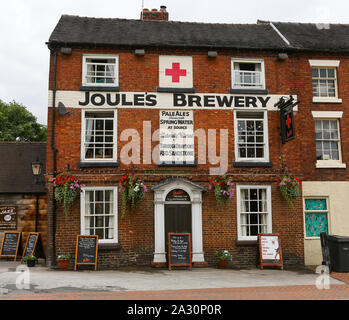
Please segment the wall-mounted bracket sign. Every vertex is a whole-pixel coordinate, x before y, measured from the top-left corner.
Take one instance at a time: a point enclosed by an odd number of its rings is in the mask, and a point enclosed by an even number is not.
[[[300,101],[295,101],[293,97],[291,96],[287,99],[281,96],[280,100],[273,106],[280,108],[280,120],[281,134],[282,142],[283,144],[295,138],[296,137],[295,133],[294,122],[293,108],[297,105],[298,105]]]
[[[96,235],[77,235],[76,242],[75,265],[74,269],[76,272],[78,264],[79,265],[94,265],[94,270],[97,270],[98,243],[98,236]]]
[[[264,266],[279,266],[283,271],[283,266],[282,251],[281,244],[280,235],[276,233],[264,234],[260,233],[262,234],[258,234],[259,249],[260,255],[260,265],[262,270]]]
[[[4,231],[0,252],[0,257],[13,257],[15,262],[17,258],[17,255],[21,254],[21,248],[22,250],[21,241],[21,232],[9,231],[5,232]]]
[[[22,263],[23,261],[25,256],[34,256],[37,258],[42,258],[46,259],[45,253],[44,252],[40,234],[39,232],[29,232],[23,253],[23,255],[21,261]]]
[[[0,206],[0,230],[6,230],[17,229],[17,207],[15,206]]]
[[[173,266],[189,266],[190,270],[192,270],[191,251],[191,233],[168,233],[168,266],[170,271]]]

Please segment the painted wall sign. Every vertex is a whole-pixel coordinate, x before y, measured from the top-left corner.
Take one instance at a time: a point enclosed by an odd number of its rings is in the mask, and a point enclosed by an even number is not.
[[[188,194],[188,193],[181,189],[173,189],[166,197],[166,201],[190,201],[190,197]]]
[[[160,147],[159,145],[160,155],[159,159],[160,163],[194,163],[194,130],[193,111],[173,110],[162,110],[159,112],[160,116]]]
[[[62,102],[65,106],[70,108],[97,107],[140,108],[170,108],[193,109],[222,109],[226,110],[241,109],[264,109],[276,111],[279,109],[274,106],[280,99],[283,95],[247,95],[227,94],[205,93],[192,94],[176,93],[142,92],[122,92],[118,93],[112,92],[57,91],[57,103]],[[52,107],[52,91],[49,91],[49,107]],[[293,99],[298,99],[295,94]]]
[[[17,207],[15,206],[0,206],[0,230],[6,230],[17,229]]]
[[[282,270],[283,268],[282,251],[281,246],[281,242],[278,234],[258,234],[259,247],[260,255],[260,260],[261,270],[265,266],[280,266]]]

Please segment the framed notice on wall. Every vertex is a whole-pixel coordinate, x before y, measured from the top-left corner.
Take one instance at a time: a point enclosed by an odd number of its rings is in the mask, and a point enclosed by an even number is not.
[[[271,234],[258,234],[259,249],[260,255],[260,262],[261,270],[265,266],[279,266],[283,270],[282,250],[281,246],[281,242],[279,234],[275,234],[269,233]]]
[[[17,207],[15,206],[0,206],[0,230],[13,230],[17,229]]]

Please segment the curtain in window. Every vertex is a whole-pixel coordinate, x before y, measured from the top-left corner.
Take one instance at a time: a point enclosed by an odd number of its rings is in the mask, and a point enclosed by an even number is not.
[[[89,148],[93,148],[93,145],[91,144],[90,143],[87,147],[87,143],[88,143],[91,141],[93,133],[94,121],[93,119],[86,119],[85,138],[86,139],[85,142],[86,142],[85,147],[85,156],[87,159],[88,155],[88,150]],[[94,155],[91,156],[94,157]]]
[[[240,224],[241,236],[246,236],[247,234],[247,227],[248,229],[247,222],[247,216],[246,211],[247,213],[248,209],[246,206],[246,202],[248,199],[248,190],[244,189],[240,190],[240,203],[241,201],[240,211],[244,213],[245,214],[240,213]]]

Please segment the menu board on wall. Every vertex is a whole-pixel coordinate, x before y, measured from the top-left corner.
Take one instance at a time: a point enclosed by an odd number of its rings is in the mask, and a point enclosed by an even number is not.
[[[0,230],[6,230],[17,229],[17,207],[15,206],[0,206]]]
[[[193,164],[195,160],[194,153],[194,130],[193,111],[184,110],[160,110],[160,144],[159,148],[160,154],[159,159],[160,163],[167,164]]]
[[[282,270],[283,268],[282,252],[281,245],[281,241],[278,234],[258,234],[259,249],[260,255],[260,260],[261,270],[265,266],[280,266]]]

